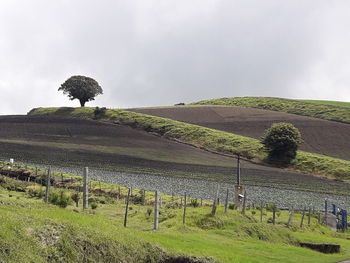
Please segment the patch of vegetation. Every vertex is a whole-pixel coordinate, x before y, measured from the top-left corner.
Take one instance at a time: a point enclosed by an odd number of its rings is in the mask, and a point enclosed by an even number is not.
[[[350,123],[350,111],[349,107],[346,107],[329,103],[328,104],[318,103],[307,101],[287,99],[281,98],[259,97],[235,97],[233,98],[225,98],[205,100],[191,104],[194,105],[210,105],[233,106],[245,107],[262,109],[282,112],[318,118],[332,121],[336,121],[346,123]]]
[[[132,204],[133,209],[129,211],[128,228],[123,227],[123,219],[125,208],[125,197],[119,203],[101,204],[97,210],[77,208],[73,204],[64,209],[46,204],[40,199],[26,198],[26,194],[19,192],[11,192],[11,198],[6,190],[0,187],[0,218],[2,223],[0,227],[0,258],[5,262],[127,262],[165,263],[170,262],[194,262],[198,263],[211,262],[277,262],[337,262],[350,257],[349,233],[335,233],[330,229],[317,223],[317,218],[311,217],[311,224],[300,227],[301,213],[295,213],[290,228],[285,225],[288,219],[288,212],[283,210],[276,220],[276,225],[269,224],[266,220],[272,216],[271,210],[264,212],[263,223],[259,222],[259,211],[248,217],[236,210],[225,213],[223,205],[218,206],[217,216],[209,216],[211,206],[195,207],[188,206],[186,224],[182,224],[182,209],[169,208],[165,205],[160,208],[160,231],[153,231],[152,205],[142,205]],[[326,255],[299,247],[297,243],[310,241],[341,244],[340,254]],[[179,197],[163,198],[165,204],[170,204],[178,201]],[[147,199],[155,197],[151,193],[147,192]],[[149,213],[148,218],[144,216]]]
[[[259,140],[230,133],[195,125],[172,120],[170,119],[152,116],[128,111],[107,109],[106,113],[102,120],[130,126],[134,128],[142,129],[146,131],[156,133],[169,139],[182,142],[188,144],[213,152],[229,155],[235,155],[239,154],[246,159],[258,162],[264,162],[267,156],[267,152]],[[350,180],[350,162],[343,160],[322,155],[298,151],[296,157],[288,167],[304,172],[321,175],[331,178],[335,178],[343,180]],[[65,108],[66,116],[89,118],[93,119],[94,115],[94,108]],[[29,111],[31,115],[62,115],[62,108],[39,108]]]
[[[289,164],[295,157],[299,146],[301,142],[301,135],[298,129],[293,125],[289,123],[274,123],[270,128],[266,130],[264,135],[262,139],[262,142],[268,150],[268,161],[274,163]]]
[[[311,103],[317,104],[328,105],[342,107],[350,108],[350,102],[331,101],[325,100],[299,100],[301,101]]]

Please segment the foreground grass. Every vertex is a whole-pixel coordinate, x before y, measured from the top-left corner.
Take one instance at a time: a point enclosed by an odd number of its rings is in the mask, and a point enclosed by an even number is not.
[[[336,233],[317,223],[317,219],[313,217],[309,226],[305,223],[303,227],[299,227],[301,215],[295,214],[290,228],[285,226],[289,212],[278,211],[276,226],[266,222],[273,215],[264,208],[263,215],[263,222],[259,223],[260,211],[248,208],[246,217],[236,210],[229,210],[226,215],[223,211],[223,207],[219,206],[217,216],[210,216],[211,206],[187,207],[186,225],[182,225],[182,209],[175,205],[180,202],[179,198],[165,198],[160,213],[160,228],[157,232],[152,229],[153,224],[152,205],[130,204],[127,229],[122,226],[125,208],[124,199],[116,199],[104,204],[99,202],[97,210],[83,210],[79,207],[69,206],[65,209],[43,203],[42,199],[30,198],[24,193],[8,191],[0,187],[0,216],[2,224],[0,226],[0,259],[5,262],[147,262],[161,262],[165,255],[177,255],[196,256],[201,258],[210,257],[213,262],[336,262],[350,257],[349,233]],[[341,254],[327,255],[297,246],[302,241],[336,243],[341,245]],[[147,193],[148,204],[152,203],[153,193]],[[97,195],[91,197],[97,199]]]
[[[205,100],[198,102],[192,104],[195,105],[213,105],[234,106],[255,108],[283,112],[305,116],[313,117],[332,121],[336,121],[346,123],[350,123],[350,114],[349,103],[343,103],[342,105],[335,103],[318,103],[310,101],[295,100],[289,99],[278,98],[262,97],[236,97],[232,98],[223,98],[217,99]],[[344,105],[349,105],[345,108]]]
[[[189,144],[206,150],[223,154],[232,155],[238,154],[252,161],[265,162],[267,155],[263,146],[259,140],[230,133],[176,121],[169,119],[121,110],[116,110],[108,109],[99,119],[105,121],[118,123],[147,131],[156,133],[167,138]],[[330,178],[335,178],[343,180],[350,180],[350,162],[343,160],[322,155],[298,151],[297,156],[290,165],[290,168],[304,172],[320,175]],[[47,115],[79,117],[95,119],[94,108],[37,108],[32,110],[29,114],[34,115]]]
[[[350,102],[331,101],[325,100],[300,100],[304,102],[317,104],[328,105],[342,107],[350,108]]]

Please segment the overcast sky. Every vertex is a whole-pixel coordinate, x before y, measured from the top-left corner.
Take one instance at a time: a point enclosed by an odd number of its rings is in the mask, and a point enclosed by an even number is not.
[[[225,1],[189,0],[149,0],[134,1],[130,0],[0,0],[0,89],[1,93],[0,114],[25,113],[35,106],[79,106],[79,101],[69,101],[57,88],[72,75],[84,75],[92,77],[98,81],[104,90],[104,95],[97,97],[96,101],[86,104],[91,106],[126,107],[168,105],[180,102],[190,102],[211,98],[241,96],[265,96],[324,99],[350,101],[350,1],[294,0],[229,0]]]

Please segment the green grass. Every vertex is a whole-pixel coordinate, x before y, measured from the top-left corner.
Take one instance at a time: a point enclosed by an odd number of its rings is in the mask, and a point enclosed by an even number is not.
[[[217,216],[210,216],[211,206],[195,207],[187,207],[186,225],[182,225],[182,208],[174,208],[173,204],[180,202],[178,197],[172,198],[166,198],[160,211],[160,227],[159,231],[153,231],[153,216],[147,216],[147,209],[153,209],[152,205],[145,206],[134,204],[130,205],[127,229],[123,227],[123,219],[125,208],[124,199],[114,200],[105,204],[99,204],[96,210],[77,208],[69,206],[65,209],[43,203],[42,199],[28,198],[26,193],[13,192],[7,191],[0,187],[0,220],[0,258],[5,262],[148,262],[157,262],[165,254],[204,257],[210,257],[216,262],[336,262],[350,258],[350,244],[348,240],[350,233],[336,233],[324,226],[318,224],[315,217],[311,217],[311,224],[307,226],[307,220],[302,228],[299,227],[301,215],[295,214],[290,228],[285,225],[288,219],[288,211],[277,211],[276,226],[266,222],[272,215],[271,211],[263,210],[263,222],[259,223],[260,211],[256,209],[247,209],[245,217],[237,210],[229,210],[225,215],[222,205],[218,207]],[[307,249],[299,247],[297,243],[302,241],[311,242],[334,243],[341,245],[341,254],[327,255]],[[149,204],[154,197],[153,193],[147,192],[147,199]]]
[[[238,154],[247,159],[257,162],[265,162],[267,154],[263,146],[259,140],[230,133],[195,125],[158,117],[116,109],[109,109],[101,120],[103,121],[114,122],[151,132],[156,133],[167,138],[189,144],[209,151],[232,156]],[[322,155],[298,151],[297,156],[294,161],[290,164],[289,168],[305,172],[343,180],[350,180],[350,162],[343,160]],[[33,110],[28,114],[37,115],[50,115],[71,116],[87,118],[94,118],[94,108],[38,108]]]
[[[301,101],[309,103],[319,104],[324,105],[328,105],[340,107],[350,108],[350,102],[333,101],[325,100],[299,100]]]
[[[223,98],[217,99],[205,100],[198,102],[192,103],[192,105],[210,105],[233,106],[246,107],[262,109],[283,112],[305,116],[313,117],[332,121],[336,121],[346,123],[350,123],[350,114],[349,103],[343,103],[349,106],[345,107],[340,105],[323,104],[306,101],[280,98],[260,97],[236,97],[232,98]]]

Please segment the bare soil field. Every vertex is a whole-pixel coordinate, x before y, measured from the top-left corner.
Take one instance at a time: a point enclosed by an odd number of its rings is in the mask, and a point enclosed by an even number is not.
[[[128,173],[151,174],[183,178],[194,178],[231,183],[235,182],[235,175],[236,159],[210,153],[194,147],[167,140],[152,134],[125,126],[81,119],[46,116],[1,116],[0,121],[0,159],[14,158],[23,162],[76,168],[87,166],[97,169]],[[244,184],[268,186],[273,186],[283,188],[343,194],[349,194],[350,185],[338,181],[323,179],[308,175],[281,169],[258,165],[242,161],[242,180]]]
[[[270,127],[272,123],[283,122],[289,122],[295,125],[302,133],[303,142],[301,149],[308,152],[316,153],[347,160],[350,160],[350,125],[336,122],[301,116],[285,113],[249,108],[214,106],[197,106],[195,107],[179,107],[157,108],[151,108],[129,109],[132,111],[156,116],[163,117],[225,131],[245,136],[256,138],[260,138],[266,129]]]

